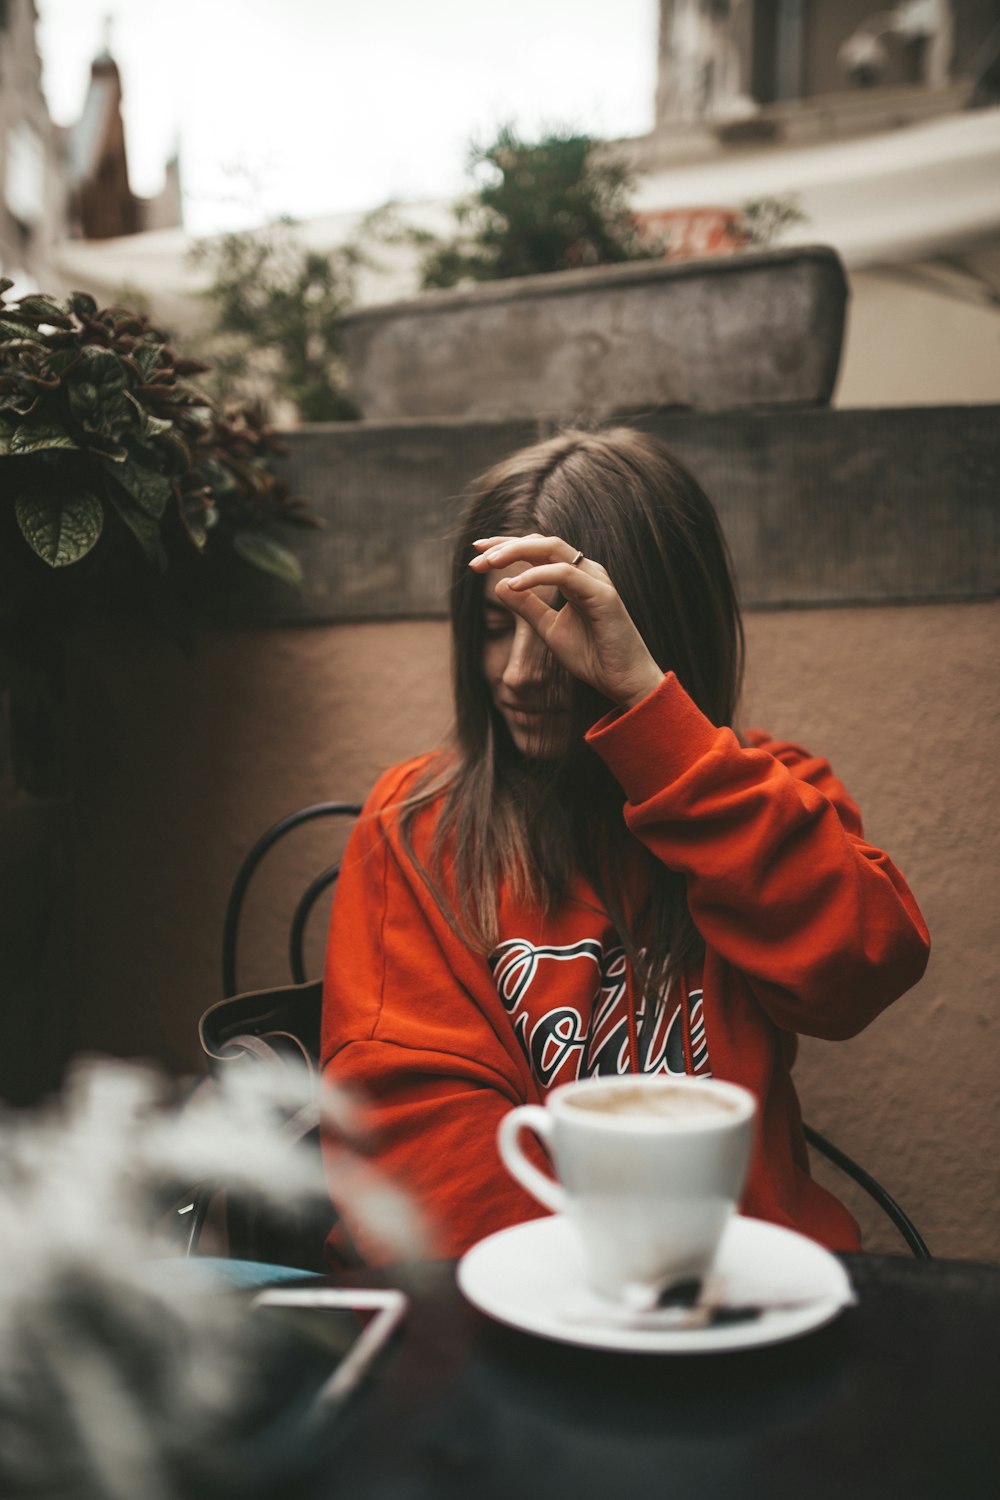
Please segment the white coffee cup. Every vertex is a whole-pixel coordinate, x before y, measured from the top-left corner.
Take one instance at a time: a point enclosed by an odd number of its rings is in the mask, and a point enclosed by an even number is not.
[[[518,1182],[546,1207],[569,1218],[581,1238],[589,1284],[595,1292],[619,1300],[646,1301],[674,1282],[704,1275],[711,1266],[720,1239],[741,1195],[750,1156],[756,1098],[743,1087],[717,1080],[626,1075],[579,1080],[553,1089],[543,1105],[514,1107],[500,1122],[497,1145],[505,1165]],[[554,1182],[525,1157],[518,1138],[530,1129],[546,1144],[559,1180]]]

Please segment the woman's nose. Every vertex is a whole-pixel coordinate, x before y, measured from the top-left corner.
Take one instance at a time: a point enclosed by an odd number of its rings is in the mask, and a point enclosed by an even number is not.
[[[544,679],[545,673],[546,648],[526,621],[520,620],[515,626],[510,652],[502,676],[504,684],[510,689],[518,689],[531,685],[536,685]]]

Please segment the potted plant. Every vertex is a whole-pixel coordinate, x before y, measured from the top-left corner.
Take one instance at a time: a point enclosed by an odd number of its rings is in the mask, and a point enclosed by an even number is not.
[[[49,791],[60,779],[54,726],[67,638],[82,625],[109,617],[164,625],[179,637],[192,613],[237,579],[247,564],[298,584],[299,563],[274,535],[282,524],[317,524],[305,503],[292,498],[269,462],[280,445],[253,408],[221,412],[193,379],[208,367],[175,353],[167,337],[134,311],[117,307],[100,310],[90,295],[76,291],[64,304],[42,294],[5,302],[12,283],[0,279],[0,661],[10,688],[14,768],[18,782],[35,792]]]

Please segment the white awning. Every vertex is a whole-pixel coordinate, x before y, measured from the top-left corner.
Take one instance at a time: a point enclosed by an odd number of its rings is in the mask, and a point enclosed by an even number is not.
[[[820,243],[834,246],[849,267],[896,263],[953,253],[1000,234],[1000,107],[942,117],[871,136],[807,147],[765,147],[645,174],[636,186],[635,205],[642,211],[689,209],[701,205],[736,208],[752,199],[794,194],[807,221],[782,236],[781,244]]]

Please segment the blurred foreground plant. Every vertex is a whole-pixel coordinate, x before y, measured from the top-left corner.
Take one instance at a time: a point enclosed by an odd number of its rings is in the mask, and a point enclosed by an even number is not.
[[[51,1500],[189,1500],[193,1496],[287,1495],[293,1488],[293,1467],[310,1461],[297,1431],[280,1433],[283,1392],[276,1394],[268,1347],[244,1300],[210,1275],[211,1260],[180,1262],[155,1227],[165,1184],[213,1178],[258,1193],[277,1210],[293,1208],[305,1195],[326,1193],[318,1157],[282,1135],[284,1121],[313,1096],[306,1073],[288,1070],[276,1080],[264,1070],[219,1081],[178,1110],[173,1085],[153,1070],[110,1060],[91,1060],[72,1071],[62,1096],[43,1110],[0,1118],[0,1494]],[[319,1101],[328,1128],[346,1143],[332,1167],[363,1223],[369,1213],[402,1261],[421,1252],[420,1233],[405,1201],[361,1163],[350,1147],[356,1124],[345,1098],[326,1088]]]

